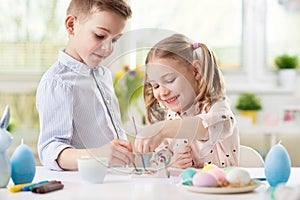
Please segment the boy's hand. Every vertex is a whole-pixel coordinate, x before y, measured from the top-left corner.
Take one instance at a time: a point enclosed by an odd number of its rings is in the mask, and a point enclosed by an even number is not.
[[[132,163],[133,163],[135,155],[133,154],[132,149],[131,143],[129,141],[125,140],[113,139],[107,146],[109,153],[108,158],[109,156],[109,165],[122,165],[120,166],[128,165]]]

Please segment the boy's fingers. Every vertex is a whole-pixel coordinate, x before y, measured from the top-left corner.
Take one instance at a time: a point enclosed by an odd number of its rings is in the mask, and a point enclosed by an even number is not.
[[[110,160],[118,160],[122,161],[122,163],[127,165],[128,164],[132,163],[134,159],[134,155],[133,154],[128,152],[128,151],[123,149],[117,148],[117,150],[116,148],[112,154],[112,159]]]
[[[131,163],[131,159],[122,153],[118,151],[115,151],[112,156],[111,162],[114,164],[120,164],[124,165],[129,164]]]
[[[112,149],[113,151],[112,156],[124,161],[127,164],[129,164],[134,161],[134,159],[135,155],[131,152],[133,152],[132,147],[130,142],[126,140],[121,140],[117,139],[112,141],[113,148]]]
[[[117,139],[119,140],[113,140],[112,143],[117,146],[121,146],[125,148],[129,151],[132,152],[133,150],[132,151],[132,146],[130,142],[126,140],[121,140]]]
[[[117,157],[113,156],[110,161],[109,164],[110,165],[117,165],[124,166],[128,164],[130,164],[121,159]]]

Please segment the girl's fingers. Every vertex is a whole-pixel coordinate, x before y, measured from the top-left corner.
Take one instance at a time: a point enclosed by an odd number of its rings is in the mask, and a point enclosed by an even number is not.
[[[190,150],[189,152],[181,153],[176,153],[175,157],[174,155],[173,158],[173,162],[172,166],[184,169],[184,168],[191,167],[192,165],[192,158]]]
[[[135,142],[135,149],[138,154],[143,154],[151,152],[151,146],[149,146],[149,143],[145,141],[141,140],[141,141],[139,140]]]
[[[148,152],[149,150],[149,145],[146,143],[142,145],[142,154],[144,154]]]
[[[182,148],[180,148],[176,149],[176,153],[182,153],[180,154],[189,153],[191,152],[191,147],[188,145],[187,145]]]
[[[153,145],[149,145],[148,149],[149,150],[144,153],[147,153],[152,152],[156,149],[155,148]]]
[[[143,145],[141,141],[137,140],[136,142],[135,140],[135,150],[138,154],[142,154],[142,149]]]
[[[185,164],[181,167],[184,169],[187,168],[192,167],[192,162],[189,162]]]
[[[179,159],[175,160],[173,166],[184,169],[185,168],[191,167],[192,165],[192,159],[188,158],[184,158],[186,159]]]

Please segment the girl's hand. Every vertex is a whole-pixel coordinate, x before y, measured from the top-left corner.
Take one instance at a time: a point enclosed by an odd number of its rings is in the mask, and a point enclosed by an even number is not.
[[[174,155],[172,156],[171,161],[169,165],[171,167],[179,168],[184,169],[190,167],[192,167],[192,162],[193,164],[192,158],[191,149],[190,145],[187,145],[183,148],[181,148],[175,151],[174,150]]]
[[[134,162],[134,157],[135,157],[132,151],[132,147],[130,142],[126,140],[113,139],[110,143],[106,145],[107,150],[109,159],[109,165],[122,165],[120,166],[128,165]]]
[[[156,147],[160,145],[164,138],[166,137],[163,131],[162,131],[164,126],[166,125],[165,122],[159,122],[148,126],[141,128],[143,129],[138,130],[138,133],[135,140],[135,149],[138,154],[145,154],[151,152],[153,152],[156,148]]]
[[[153,136],[146,138],[148,137],[139,137],[137,136],[135,140],[135,147],[136,153],[141,154],[145,154],[151,152],[153,152],[159,145],[161,143],[163,139],[162,135],[158,134]]]

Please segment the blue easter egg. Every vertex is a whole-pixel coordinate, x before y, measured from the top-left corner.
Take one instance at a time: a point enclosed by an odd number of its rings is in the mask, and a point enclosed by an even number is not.
[[[181,177],[183,186],[184,185],[192,185],[192,181],[193,177],[196,173],[196,170],[193,168],[187,168],[182,172]]]
[[[35,159],[32,152],[28,146],[24,144],[20,144],[16,149],[13,154],[11,158],[11,164],[12,168],[11,177],[14,183],[15,184],[19,184],[32,182],[33,179],[35,175],[36,168],[36,164]]]
[[[289,155],[285,148],[281,144],[277,144],[272,147],[269,151],[266,157],[265,162],[265,175],[267,180],[270,185],[270,186],[274,187],[281,183],[286,183],[288,180],[290,175],[291,169],[291,163]]]

